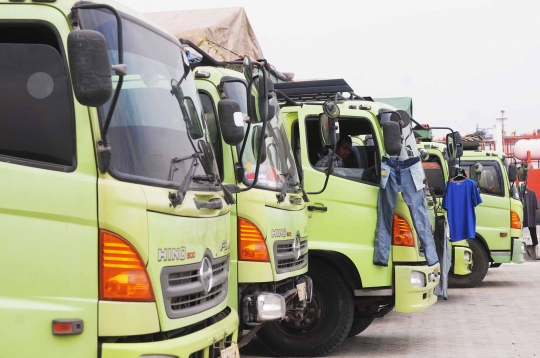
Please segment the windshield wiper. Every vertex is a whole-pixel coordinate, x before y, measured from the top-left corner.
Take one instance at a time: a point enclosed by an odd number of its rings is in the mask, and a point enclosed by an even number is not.
[[[300,185],[300,183],[299,182],[291,183],[289,182],[294,178],[289,169],[289,171],[285,173],[280,174],[285,177],[283,183],[280,194],[276,194],[276,196],[279,204],[285,200],[288,191],[289,185],[292,185],[296,187]]]
[[[182,204],[185,197],[188,187],[194,176],[195,171],[198,165],[197,161],[198,161],[199,157],[198,153],[194,153],[191,157],[193,158],[188,172],[176,193],[170,192],[169,195],[169,199],[173,207]],[[187,159],[190,157],[186,158]]]

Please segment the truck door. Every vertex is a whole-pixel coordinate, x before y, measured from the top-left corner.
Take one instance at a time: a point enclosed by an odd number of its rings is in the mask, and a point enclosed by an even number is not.
[[[508,256],[511,250],[510,227],[510,199],[508,191],[504,182],[503,172],[499,162],[491,160],[476,161],[483,165],[483,170],[478,181],[478,186],[481,194],[482,202],[475,210],[476,218],[476,232],[480,234],[486,241],[491,252],[491,255],[497,255],[496,251],[506,251],[503,255]],[[462,161],[461,165],[466,171],[468,175],[473,162]]]
[[[373,265],[374,243],[377,219],[378,182],[378,169],[380,165],[380,153],[377,143],[382,143],[375,133],[370,121],[364,117],[339,117],[342,135],[347,134],[357,136],[366,143],[361,149],[366,162],[354,168],[335,168],[323,193],[309,196],[308,211],[308,224],[310,240],[310,250],[330,250],[342,253],[356,263],[364,263],[359,269],[363,287],[392,286],[392,269],[391,256],[388,268]],[[317,161],[325,154],[321,145],[316,114],[311,114],[301,108],[298,113],[299,120],[293,124],[292,137],[294,150],[297,155],[300,147],[306,192],[315,192],[321,190],[326,177],[321,168],[316,167]],[[366,135],[371,135],[374,140],[366,140]]]
[[[75,102],[71,88],[64,45],[69,29],[65,16],[52,6],[25,4],[0,4],[0,134],[0,323],[0,355],[4,357],[69,357],[97,357],[98,248],[96,168],[88,110]],[[79,319],[83,325],[74,328],[82,332],[74,335],[53,335],[53,319]]]

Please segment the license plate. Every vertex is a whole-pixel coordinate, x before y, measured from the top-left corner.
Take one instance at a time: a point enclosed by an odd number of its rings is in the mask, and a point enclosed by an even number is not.
[[[297,285],[296,286],[298,291],[298,297],[300,301],[303,301],[307,299],[307,294],[306,283],[304,282]]]
[[[239,351],[238,346],[236,343],[232,343],[232,345],[222,350],[221,350],[220,354],[221,358],[240,358],[240,354]]]

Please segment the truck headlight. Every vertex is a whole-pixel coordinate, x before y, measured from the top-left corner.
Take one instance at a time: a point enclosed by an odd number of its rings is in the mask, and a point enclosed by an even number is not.
[[[426,287],[426,277],[424,273],[423,272],[415,271],[411,271],[410,277],[411,285],[415,288],[422,288]]]
[[[471,256],[470,252],[464,252],[464,261],[469,262],[471,261]]]
[[[257,298],[257,322],[284,319],[286,312],[286,305],[284,297],[278,294],[272,293],[260,293]]]

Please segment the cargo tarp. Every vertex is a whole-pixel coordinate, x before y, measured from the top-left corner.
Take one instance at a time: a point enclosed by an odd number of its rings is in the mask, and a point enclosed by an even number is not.
[[[409,115],[410,117],[414,118],[413,115],[413,111],[412,98],[410,97],[396,97],[392,98],[373,98],[375,102],[378,102],[385,103],[398,109],[406,111]]]
[[[253,59],[264,59],[263,53],[248,19],[243,7],[232,7],[230,8],[208,9],[146,13],[146,16],[170,32],[177,38],[183,38],[191,41],[218,61],[231,61],[236,59],[240,56],[248,55]]]

